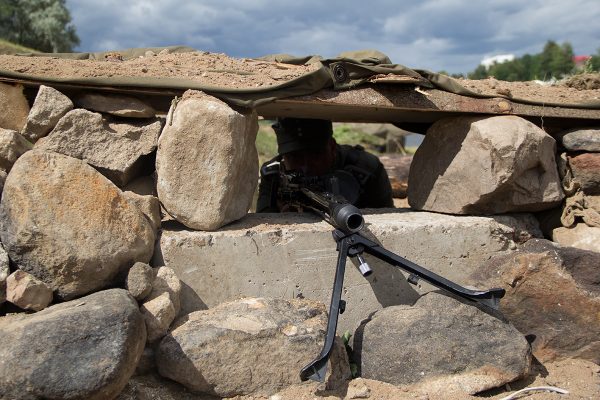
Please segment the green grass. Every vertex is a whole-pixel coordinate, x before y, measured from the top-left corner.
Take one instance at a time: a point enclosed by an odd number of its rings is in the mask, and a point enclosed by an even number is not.
[[[342,125],[335,128],[334,131],[333,136],[338,144],[356,145],[360,145],[373,154],[379,155],[385,147],[385,139],[378,137],[374,135],[355,130],[348,126]]]
[[[277,154],[277,145],[275,133],[271,127],[273,121],[261,120],[259,123],[259,128],[256,140],[256,145],[259,157],[259,161],[260,165],[276,156]]]
[[[0,54],[9,54],[26,53],[37,52],[37,50],[18,45],[0,38]]]

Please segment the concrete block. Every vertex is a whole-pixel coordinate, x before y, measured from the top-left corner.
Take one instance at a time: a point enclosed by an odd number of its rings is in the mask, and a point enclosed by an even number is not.
[[[331,235],[332,227],[311,214],[249,214],[243,219],[214,232],[184,230],[180,224],[164,224],[153,261],[154,265],[165,265],[174,269],[182,283],[181,314],[213,307],[223,302],[244,296],[281,298],[288,299],[302,297],[317,300],[329,305],[337,258],[335,243]],[[365,236],[374,238],[386,248],[443,276],[468,286],[468,276],[483,262],[499,252],[510,252],[517,248],[515,243],[542,236],[535,219],[529,214],[482,217],[458,216],[395,209],[365,213]],[[406,276],[399,269],[365,255],[375,273],[365,279],[348,259],[343,295],[348,305],[345,313],[340,316],[338,332],[352,331],[372,312],[386,306],[414,303],[419,295],[433,289],[428,285],[411,286],[406,280]]]

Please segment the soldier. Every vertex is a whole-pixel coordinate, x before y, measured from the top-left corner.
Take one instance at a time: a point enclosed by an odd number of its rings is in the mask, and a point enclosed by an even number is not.
[[[281,162],[288,171],[292,170],[301,172],[307,176],[322,176],[341,169],[352,176],[358,184],[353,184],[351,190],[359,192],[347,197],[357,199],[352,203],[359,208],[376,208],[393,207],[391,186],[386,172],[382,164],[376,156],[368,153],[360,146],[338,145],[332,135],[333,131],[331,121],[315,119],[281,118],[273,126],[277,136],[278,150],[279,155],[274,159],[263,164],[262,172],[265,166],[277,161]],[[275,174],[265,175],[261,173],[261,177],[257,207],[257,212],[281,212],[281,205],[277,204],[276,195],[279,182],[279,175]]]

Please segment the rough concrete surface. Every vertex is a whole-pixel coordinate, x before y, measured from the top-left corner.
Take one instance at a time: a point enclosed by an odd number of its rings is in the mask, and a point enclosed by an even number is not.
[[[154,265],[166,265],[174,269],[182,282],[182,314],[216,305],[222,302],[242,296],[258,296],[291,299],[302,296],[329,304],[337,257],[331,226],[310,214],[250,214],[243,219],[217,232],[186,231],[179,225],[164,226],[155,251]],[[483,217],[452,216],[432,213],[400,210],[365,215],[367,236],[375,235],[378,241],[390,250],[439,274],[463,284],[469,284],[465,280],[476,267],[500,251],[509,251],[515,247],[515,241],[522,241],[531,236],[542,237],[536,222],[531,215]],[[349,306],[341,317],[338,332],[355,329],[364,318],[381,307],[402,304],[412,304],[418,297],[418,292],[430,291],[431,287],[425,283],[421,288],[409,285],[405,277],[398,269],[366,255],[367,260],[375,272],[365,279],[348,260],[343,295]]]

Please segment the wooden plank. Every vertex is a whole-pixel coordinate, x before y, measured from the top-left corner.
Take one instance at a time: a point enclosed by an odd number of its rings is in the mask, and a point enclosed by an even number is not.
[[[355,89],[339,91],[325,89],[311,95],[285,98],[257,107],[257,113],[266,118],[289,117],[319,118],[347,122],[390,122],[402,125],[409,130],[411,126],[425,128],[435,121],[445,117],[469,114],[502,115],[518,115],[526,118],[539,125],[558,126],[574,126],[597,125],[600,120],[600,110],[523,104],[502,97],[485,99],[463,96],[436,89],[427,90],[417,89],[413,85],[399,84],[378,84],[365,85]],[[101,87],[90,85],[64,84],[51,84],[55,87],[70,92],[78,92],[82,90],[93,90],[144,96],[158,111],[167,112],[172,97],[181,95],[183,90],[171,89],[112,87]],[[42,82],[26,81],[0,77],[0,81],[20,83],[32,89],[38,87]],[[417,132],[423,129],[412,129]]]
[[[600,120],[600,110],[524,104],[500,97],[488,99],[469,97],[434,89],[425,91],[417,90],[412,86],[388,85],[370,85],[344,91],[323,90],[312,95],[281,99],[257,108],[258,113],[268,118],[276,116],[290,116],[324,118],[330,118],[336,121],[359,122],[388,122],[431,123],[443,117],[466,114],[514,115],[557,122],[564,119],[571,120],[576,119],[583,123],[588,123],[593,120]]]

